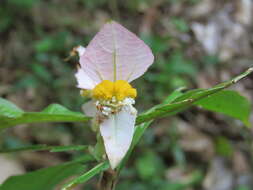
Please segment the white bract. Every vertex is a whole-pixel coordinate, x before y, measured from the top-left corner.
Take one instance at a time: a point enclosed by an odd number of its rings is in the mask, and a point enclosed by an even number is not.
[[[107,156],[113,169],[118,165],[125,155],[130,147],[134,132],[134,129],[137,112],[133,106],[135,102],[134,100],[137,95],[137,91],[129,83],[144,74],[148,67],[153,63],[154,57],[149,47],[133,33],[114,21],[110,21],[104,25],[102,29],[95,36],[86,48],[79,46],[76,50],[80,57],[80,67],[75,75],[78,83],[77,87],[82,89],[80,94],[92,97],[93,100],[84,105],[85,113],[90,116],[95,116],[99,124],[100,132],[103,139]]]

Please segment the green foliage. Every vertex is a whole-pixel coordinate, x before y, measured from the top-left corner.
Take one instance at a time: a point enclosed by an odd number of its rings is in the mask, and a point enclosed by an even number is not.
[[[163,102],[163,104],[168,104],[172,102],[176,99],[182,95],[183,95],[182,90],[185,88],[181,88],[177,89],[170,94]]]
[[[228,81],[209,89],[198,89],[182,93],[182,88],[175,91],[165,99],[163,103],[152,108],[137,117],[135,132],[131,146],[127,154],[117,169],[118,173],[121,171],[134,148],[137,144],[147,128],[154,119],[178,113],[193,105],[200,105],[206,109],[222,113],[236,118],[241,120],[247,124],[250,108],[249,102],[243,97],[234,91],[223,90],[241,79],[245,77],[253,71],[252,68],[244,73]],[[0,101],[0,107],[1,127],[3,128],[25,123],[67,121],[86,121],[91,119],[78,112],[73,112],[58,104],[53,104],[44,109],[42,112],[25,112],[10,102],[1,98]],[[146,180],[150,178],[154,178],[154,174],[158,174],[163,167],[162,162],[154,153],[150,152],[145,154],[136,161],[137,170],[142,179]],[[69,189],[81,183],[85,182],[94,176],[109,168],[108,162],[102,162],[84,174],[72,180],[64,186],[63,190]],[[83,146],[55,147],[32,146],[30,147],[16,149],[16,151],[25,150],[50,150],[53,152],[73,150],[81,150],[87,147]],[[161,186],[166,189],[183,189],[192,182],[188,182],[185,184],[181,184],[177,185],[173,183],[166,184]],[[224,143],[218,143],[218,147],[223,147]],[[13,184],[7,180],[4,185]],[[231,106],[231,102],[232,102],[238,106]],[[235,109],[239,107],[240,113]],[[157,163],[156,165],[152,165],[152,163]],[[28,180],[28,176],[24,179]],[[16,183],[20,183],[18,179]],[[15,151],[15,149],[9,151]],[[146,167],[148,165],[151,167]]]
[[[71,111],[64,107],[58,104],[54,104],[50,105],[42,111],[40,112],[25,112],[10,102],[4,99],[0,98],[0,120],[1,118],[0,129],[1,129],[21,124],[31,123],[52,122],[69,122],[86,121],[90,118],[86,116],[81,113]]]
[[[21,189],[26,190],[52,190],[56,188],[54,187],[65,179],[69,177],[79,173],[84,170],[84,168],[81,163],[71,162],[70,163],[66,163],[55,166],[42,169],[22,175],[18,176],[13,176],[9,178],[0,186],[0,190],[17,190],[17,188],[21,190]]]
[[[87,148],[87,146],[83,145],[75,145],[57,146],[39,145],[29,145],[31,146],[26,146],[17,148],[7,149],[0,149],[0,153],[6,153],[22,151],[39,151],[50,150],[50,152],[55,152],[72,151],[78,151],[83,150]]]
[[[67,145],[65,146],[55,146],[51,148],[50,152],[58,152],[73,151],[80,151],[84,150],[88,148],[88,146],[82,145]]]
[[[204,108],[210,110],[215,111],[234,117],[241,120],[248,126],[249,124],[248,119],[250,111],[250,105],[248,101],[243,97],[237,93],[232,91],[221,91],[224,89],[235,83],[239,80],[243,78],[252,72],[252,69],[249,70],[235,78],[229,81],[220,84],[212,88],[208,89],[199,89],[188,92],[180,95],[180,92],[177,98],[173,102],[154,107],[149,111],[138,116],[136,123],[139,124],[157,118],[175,114],[186,109],[194,104],[200,105]],[[41,112],[25,112],[13,104],[1,98],[0,101],[0,117],[2,120],[0,127],[3,128],[15,125],[27,123],[42,122],[56,122],[63,121],[67,122],[74,121],[86,121],[91,118],[85,116],[81,113],[77,112],[73,112],[62,106],[58,104],[53,104],[49,106]],[[208,97],[206,101],[199,101],[202,99]],[[231,101],[223,101],[227,98]],[[231,102],[237,102],[237,104],[231,104]],[[219,95],[209,96],[216,93]],[[240,105],[240,111],[237,110]]]
[[[64,185],[65,186],[61,189],[63,190],[67,190],[71,189],[75,186],[79,184],[84,183],[94,176],[100,173],[109,168],[109,163],[107,162],[103,162],[99,164],[90,170],[86,172],[82,175],[76,178],[75,178],[68,183]]]
[[[141,114],[138,119],[140,124],[136,126],[132,145],[127,155],[118,169],[123,168],[135,147],[139,143],[138,151],[134,151],[134,160],[128,160],[129,168],[122,170],[123,175],[117,190],[152,190],[156,189],[167,190],[178,190],[197,189],[201,187],[200,181],[203,174],[196,172],[196,180],[192,183],[187,183],[183,180],[177,181],[169,181],[164,176],[169,168],[160,171],[163,175],[151,178],[145,177],[145,173],[132,167],[138,162],[141,166],[139,159],[149,164],[151,159],[150,152],[166,159],[166,167],[173,165],[182,165],[186,156],[185,164],[193,164],[179,144],[177,133],[172,131],[174,126],[168,126],[168,131],[157,139],[157,133],[163,127],[164,123],[156,122],[154,128],[148,128],[153,119],[166,116],[164,110],[154,117],[146,118],[146,122],[140,120],[143,115],[155,113],[162,106],[172,105],[171,109],[166,110],[168,115],[173,115],[182,111],[193,105],[199,106],[199,102],[213,101],[215,95],[204,97],[199,101],[185,103],[181,102],[204,92],[203,89],[193,90],[186,92],[180,89],[167,96],[173,89],[183,86],[191,88],[197,85],[202,81],[196,81],[196,75],[209,67],[217,74],[224,65],[218,60],[218,56],[200,55],[201,50],[192,39],[194,34],[189,30],[189,16],[194,4],[202,0],[167,0],[163,1],[141,0],[131,0],[129,1],[117,1],[122,24],[135,32],[142,31],[148,31],[149,35],[142,38],[151,48],[157,60],[145,75],[134,84],[138,89],[139,95],[137,105],[139,112],[159,103],[163,103]],[[0,23],[1,43],[3,51],[1,55],[1,70],[13,73],[0,81],[1,96],[25,102],[31,101],[31,107],[36,109],[50,102],[58,102],[71,110],[78,110],[85,100],[81,97],[77,96],[78,92],[74,85],[76,83],[73,75],[77,61],[73,59],[68,62],[63,61],[73,47],[80,44],[86,46],[101,23],[111,15],[110,3],[115,1],[98,0],[52,1],[30,0],[2,0],[0,8]],[[35,123],[57,121],[51,117],[57,117],[60,121],[65,122],[66,116],[59,117],[56,111],[45,121],[46,115],[39,112],[25,112],[11,103],[0,98],[0,129],[29,122],[33,116],[33,129],[29,127],[25,138],[20,138],[13,129],[6,131],[0,139],[1,147],[12,148],[0,150],[6,152],[46,150],[53,151],[74,151],[65,153],[50,155],[58,158],[67,155],[67,157],[85,153],[76,151],[86,149],[84,145],[76,145],[54,147],[47,145],[34,145],[28,146],[27,141],[32,139],[34,143],[61,144],[62,135],[72,140],[71,144],[87,144],[94,140],[90,130],[84,130],[82,126],[70,127],[75,124],[65,123],[55,124],[53,128],[43,125],[37,128]],[[247,102],[243,108],[238,104],[238,109],[244,112],[241,116],[239,111],[234,112],[235,104],[233,104],[232,113],[228,104],[219,99],[210,106],[207,102],[202,109],[218,112],[241,120],[245,125],[249,124],[247,120]],[[230,156],[233,151],[233,145],[227,137],[219,136],[215,142],[216,153],[223,156]],[[238,190],[251,190],[249,186],[234,187]],[[99,142],[94,150],[101,158]],[[233,71],[250,64],[242,62]],[[70,122],[82,121],[77,114]],[[165,120],[169,124],[174,125],[174,117]],[[93,190],[94,186],[85,185],[84,190]],[[29,97],[25,95],[23,100],[18,98],[29,91]],[[45,130],[43,140],[38,136],[43,135],[40,128]],[[176,163],[167,162],[168,155]],[[191,111],[179,116],[187,117]],[[55,131],[62,131],[60,135],[55,135]],[[189,7],[189,14],[183,13]],[[233,66],[232,62],[224,67]],[[191,21],[199,21],[194,18],[190,18]],[[231,100],[240,100],[237,96]],[[54,140],[48,142],[48,136]],[[242,132],[250,130],[241,128]],[[145,131],[144,139],[140,141]],[[176,107],[175,103],[181,104]],[[154,22],[153,18],[159,22]],[[5,87],[9,89],[5,92]],[[242,148],[247,151],[247,147]],[[201,171],[206,171],[206,167]],[[82,173],[86,172],[82,168]],[[179,34],[175,35],[176,30]],[[167,11],[171,9],[175,11]],[[196,185],[195,189],[192,185]]]
[[[183,89],[179,89],[175,91],[169,96],[168,96],[162,104],[154,107],[144,113],[139,115],[136,120],[137,126],[136,126],[134,135],[132,143],[130,148],[127,154],[121,163],[118,168],[119,172],[122,169],[134,148],[136,144],[137,144],[147,128],[151,123],[153,119],[170,115],[173,115],[179,112],[184,110],[199,100],[204,99],[210,95],[219,92],[237,82],[248,75],[252,72],[252,69],[249,69],[249,70],[242,74],[234,78],[229,81],[222,83],[212,88],[203,90],[204,89],[201,89],[193,90],[183,94],[181,91]],[[227,102],[225,103],[229,103],[231,102]],[[178,150],[177,148],[176,151]]]
[[[0,98],[0,114],[3,116],[10,117],[8,118],[13,118],[21,116],[24,112],[14,104],[2,98]]]
[[[188,108],[196,102],[207,97],[211,95],[219,92],[230,86],[235,83],[239,80],[245,77],[250,74],[253,70],[251,67],[249,70],[248,70],[244,73],[226,82],[220,84],[212,88],[208,89],[199,89],[190,91],[182,95],[175,99],[172,103],[164,105],[161,105],[157,107],[151,111],[144,113],[138,116],[136,122],[137,124],[157,118],[158,118],[170,115],[174,115],[179,112],[183,111],[187,108]],[[243,109],[247,108],[241,113],[246,113],[247,115],[239,118],[239,119],[243,118],[243,122],[245,122],[245,118],[248,118],[248,110],[248,106],[243,106],[242,110]],[[234,117],[235,114],[231,114],[231,112],[227,111],[228,112],[223,111],[224,115],[229,113],[229,115]],[[237,99],[241,100],[241,96],[238,94],[233,98]],[[230,104],[232,103],[227,101],[223,103],[226,104]]]
[[[249,118],[251,111],[251,105],[249,101],[244,97],[239,94],[238,92],[229,90],[224,90],[210,96],[206,98],[196,102],[196,104],[205,109],[208,110],[224,114],[240,120],[247,126],[250,126]]]

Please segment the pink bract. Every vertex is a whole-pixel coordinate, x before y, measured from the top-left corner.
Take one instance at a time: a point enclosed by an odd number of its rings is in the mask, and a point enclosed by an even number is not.
[[[103,27],[98,33],[92,40],[87,47],[85,52],[80,58],[81,69],[85,72],[90,79],[96,84],[100,83],[103,80],[108,80],[112,81],[119,80],[125,80],[130,82],[144,74],[148,67],[153,63],[154,57],[149,47],[140,39],[134,34],[116,22],[111,20],[110,22],[106,23]],[[83,86],[79,84],[80,87]]]

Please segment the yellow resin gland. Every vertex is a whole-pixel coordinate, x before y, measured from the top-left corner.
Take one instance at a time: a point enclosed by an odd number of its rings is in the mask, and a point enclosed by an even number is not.
[[[113,96],[114,97],[115,97],[117,101],[121,101],[128,97],[130,98],[134,98],[137,96],[137,92],[127,81],[121,80],[117,80],[116,82],[112,82],[108,80],[103,80],[102,82],[97,85],[96,86],[93,90],[92,93],[93,98],[100,100],[111,100]]]

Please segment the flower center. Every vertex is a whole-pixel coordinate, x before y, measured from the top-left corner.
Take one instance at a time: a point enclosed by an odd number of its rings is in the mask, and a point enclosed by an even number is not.
[[[118,80],[114,82],[112,82],[108,80],[103,80],[102,82],[97,85],[96,86],[92,91],[92,96],[94,99],[101,100],[111,100],[115,97],[116,101],[121,101],[125,99],[126,98],[133,98],[133,99],[137,96],[137,92],[135,88],[134,88],[126,81],[122,80]]]

